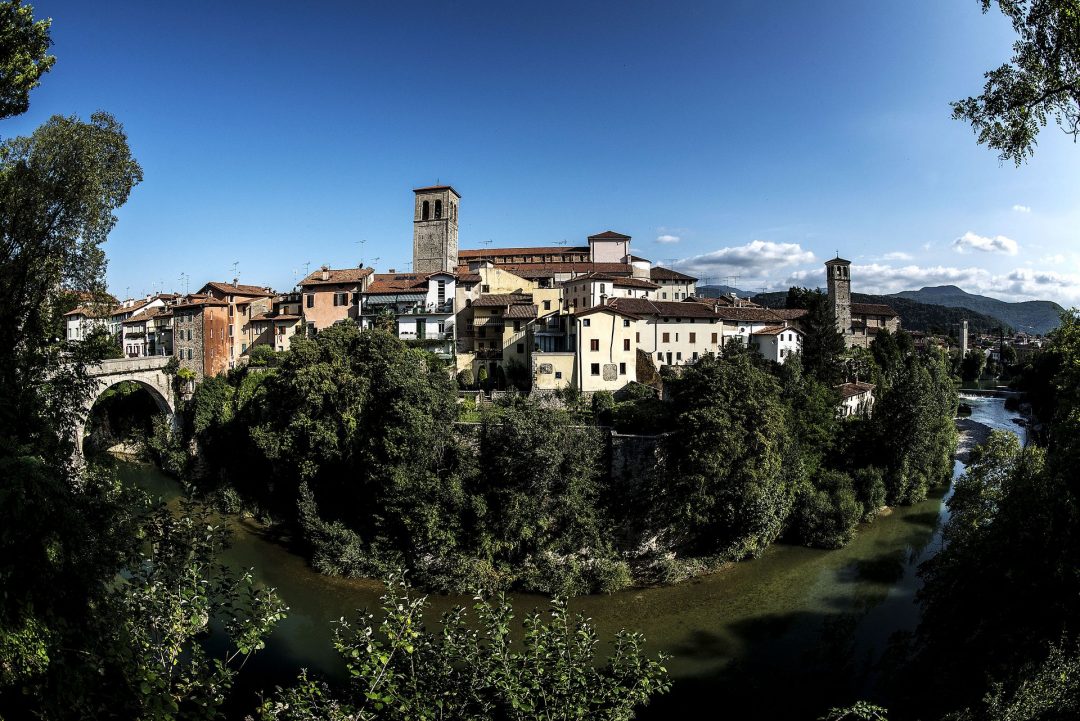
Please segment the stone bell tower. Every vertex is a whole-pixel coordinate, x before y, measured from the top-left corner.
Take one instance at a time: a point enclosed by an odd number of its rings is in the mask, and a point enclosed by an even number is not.
[[[851,320],[850,261],[837,257],[826,262],[828,298],[829,307],[836,322],[837,330],[847,338],[850,334]]]
[[[449,185],[437,185],[415,189],[413,255],[413,272],[422,274],[440,271],[453,273],[458,263],[458,207],[461,196]]]

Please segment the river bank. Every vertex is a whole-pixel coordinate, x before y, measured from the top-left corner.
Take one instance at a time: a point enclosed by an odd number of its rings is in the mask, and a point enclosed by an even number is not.
[[[645,634],[648,653],[667,653],[674,689],[638,714],[641,720],[714,713],[721,701],[725,708],[753,708],[759,718],[816,718],[827,708],[863,697],[887,705],[890,696],[879,681],[889,676],[888,665],[904,636],[918,625],[920,611],[914,600],[920,584],[917,567],[941,548],[940,528],[948,516],[947,489],[937,489],[925,502],[897,508],[860,528],[855,540],[840,550],[821,550],[776,543],[758,557],[673,586],[632,589],[611,594],[573,598],[569,608],[592,619],[603,639],[625,627]],[[241,702],[251,701],[258,690],[290,681],[302,666],[320,675],[340,678],[345,668],[331,645],[333,623],[361,608],[377,609],[383,585],[376,581],[322,576],[253,519],[233,518],[229,524],[235,534],[224,560],[236,569],[254,569],[258,582],[277,589],[292,610],[269,638],[266,648],[247,665],[254,679]],[[971,443],[996,428],[1026,435],[1000,399],[973,400]],[[177,482],[148,465],[120,464],[121,476],[159,497],[176,499],[182,490]],[[472,605],[471,595],[430,595],[425,620],[429,628],[451,607]],[[510,594],[518,620],[529,610],[546,608],[547,598],[530,594]],[[953,478],[963,472],[963,463],[956,461]]]

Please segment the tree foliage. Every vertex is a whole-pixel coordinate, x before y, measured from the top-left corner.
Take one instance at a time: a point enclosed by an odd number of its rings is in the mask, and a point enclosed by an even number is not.
[[[22,114],[29,108],[29,92],[39,85],[41,76],[50,70],[55,61],[55,57],[47,54],[51,43],[50,31],[51,19],[33,20],[33,7],[22,5],[21,0],[6,0],[0,3],[0,119]]]
[[[635,709],[669,688],[662,656],[654,660],[644,656],[642,636],[621,631],[614,640],[612,654],[605,659],[596,658],[597,634],[586,618],[570,615],[563,600],[553,598],[549,615],[534,612],[524,616],[521,641],[514,641],[513,609],[501,594],[492,601],[477,596],[471,621],[462,607],[443,615],[440,633],[425,632],[422,624],[426,598],[412,596],[403,581],[391,578],[383,602],[381,619],[366,611],[351,623],[342,619],[335,635],[335,646],[345,660],[350,680],[344,688],[333,688],[302,673],[295,686],[281,689],[260,707],[263,721],[323,721],[462,718],[477,719],[605,719],[616,721],[632,718]]]
[[[1080,4],[1075,0],[996,0],[996,6],[1010,21],[1017,36],[1010,61],[984,74],[985,82],[982,94],[952,103],[953,118],[970,123],[978,138],[978,142],[998,151],[1000,158],[1019,165],[1033,155],[1039,133],[1052,117],[1060,128],[1075,139],[1080,135]],[[980,0],[984,14],[994,4],[994,0]]]

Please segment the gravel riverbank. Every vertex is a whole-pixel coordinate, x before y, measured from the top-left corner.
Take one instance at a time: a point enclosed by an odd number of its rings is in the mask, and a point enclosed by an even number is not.
[[[987,425],[969,418],[959,418],[955,421],[959,434],[959,440],[955,457],[963,463],[968,463],[971,451],[977,446],[986,442],[992,429]]]

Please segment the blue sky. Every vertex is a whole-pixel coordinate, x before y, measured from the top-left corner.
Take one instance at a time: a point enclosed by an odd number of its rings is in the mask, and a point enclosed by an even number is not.
[[[0,123],[0,136],[26,134],[51,115],[109,110],[123,123],[144,173],[107,245],[110,290],[121,296],[181,287],[180,273],[189,275],[191,287],[232,277],[235,261],[241,281],[289,289],[308,265],[404,267],[411,259],[412,188],[441,180],[461,192],[461,246],[582,243],[588,234],[611,229],[632,235],[634,252],[716,280],[755,290],[823,282],[822,262],[837,252],[854,261],[854,289],[880,293],[946,283],[1009,300],[1041,298],[1080,304],[1080,148],[1052,125],[1042,133],[1034,160],[1018,169],[976,143],[969,127],[950,119],[948,102],[980,91],[983,72],[1009,58],[1013,31],[996,12],[982,16],[977,0],[781,2],[458,3],[258,2],[87,2],[32,0],[37,17],[52,16],[56,66],[33,95],[29,114]]]

